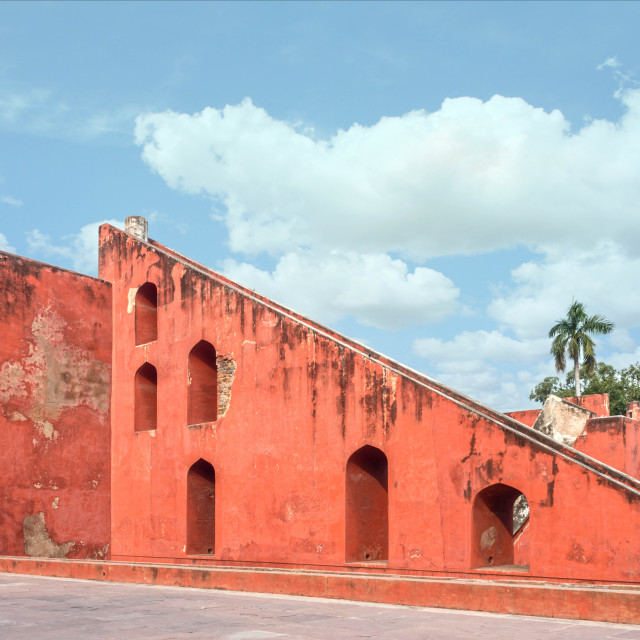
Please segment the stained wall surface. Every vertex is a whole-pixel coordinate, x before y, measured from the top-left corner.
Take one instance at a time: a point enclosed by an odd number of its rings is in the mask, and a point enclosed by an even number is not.
[[[110,529],[110,447],[111,286],[99,280],[0,252],[0,465],[0,554],[103,559],[108,556]]]
[[[105,224],[100,234],[100,276],[113,284],[113,326],[117,328],[113,359],[112,502],[112,558],[188,562],[228,562],[381,569],[452,574],[488,569],[501,558],[509,558],[512,571],[533,577],[636,581],[640,579],[640,483],[588,461],[576,451],[374,353],[251,292],[151,241],[147,244]],[[374,538],[381,555],[355,551],[350,513],[367,503],[357,489],[370,492],[378,529],[387,536],[386,546]],[[136,429],[136,374],[147,362],[157,370],[157,428]],[[138,289],[149,282],[157,288],[156,339],[136,345],[136,301]],[[522,492],[531,508],[528,525],[515,535],[502,509]],[[198,554],[187,548],[189,523],[213,528],[210,545],[197,545]],[[363,447],[370,448],[358,471],[348,473],[349,461]],[[211,353],[215,353],[215,380],[200,385],[202,372],[214,370]],[[197,345],[207,364],[190,365],[192,351]],[[481,506],[475,498],[491,486],[490,499]],[[194,414],[191,385],[202,391]],[[212,469],[189,482],[189,470],[208,469]],[[194,415],[209,416],[209,421],[193,423]],[[207,392],[212,411],[203,414]],[[512,552],[495,545],[514,545]]]
[[[635,478],[640,478],[640,420],[618,416],[595,418],[588,421],[583,435],[575,441],[574,447],[580,451]]]

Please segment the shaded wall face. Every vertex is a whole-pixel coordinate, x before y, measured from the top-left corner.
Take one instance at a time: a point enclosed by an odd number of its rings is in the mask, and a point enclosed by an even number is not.
[[[215,473],[212,465],[203,460],[199,460],[191,468],[188,473],[187,484],[187,555],[209,555],[214,553],[215,549]]]
[[[473,504],[473,562],[476,567],[489,567],[514,564],[513,515],[514,502],[522,494],[515,489],[502,484],[497,484],[489,487],[480,492],[476,497]]]
[[[0,497],[0,554],[79,558],[104,558],[108,554],[110,529],[110,425],[111,289],[107,283],[28,260],[0,253],[0,441]]]
[[[351,456],[347,464],[345,497],[346,503],[345,555],[347,562],[388,561],[388,469],[386,456],[379,450],[369,446],[365,446]]]

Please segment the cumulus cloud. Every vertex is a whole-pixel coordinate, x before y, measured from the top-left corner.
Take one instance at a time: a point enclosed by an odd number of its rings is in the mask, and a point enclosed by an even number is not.
[[[4,234],[0,233],[0,250],[6,251],[8,252],[15,253],[16,251],[15,247],[12,246],[9,242]]]
[[[461,364],[463,369],[476,372],[485,360],[517,362],[529,362],[534,361],[545,355],[549,349],[547,340],[534,340],[522,341],[511,338],[497,331],[481,331],[465,331],[457,335],[453,340],[445,341],[435,338],[424,338],[415,340],[413,346],[414,353],[429,360],[440,363],[440,368],[446,370],[458,368]]]
[[[560,111],[546,112],[519,99],[496,96],[485,102],[472,98],[446,99],[437,112],[414,111],[399,117],[385,117],[369,128],[356,124],[326,140],[316,140],[289,123],[275,119],[248,99],[236,106],[209,108],[193,115],[171,112],[141,114],[136,121],[136,139],[145,161],[173,188],[212,196],[228,228],[231,250],[249,253],[265,251],[278,254],[300,247],[378,252],[400,251],[419,259],[442,255],[469,254],[523,244],[541,249],[563,246],[579,247],[603,234],[630,250],[635,246],[636,219],[630,215],[640,198],[640,91],[629,90],[618,94],[627,111],[618,123],[594,119],[575,134]]]
[[[321,254],[305,251],[284,254],[272,272],[261,270],[250,264],[227,260],[224,264],[224,274],[305,314],[329,323],[348,315],[356,317],[361,324],[387,329],[396,329],[415,324],[423,324],[441,320],[455,311],[459,291],[448,278],[433,269],[418,267],[410,272],[406,263],[383,254],[361,254],[335,251]]]
[[[329,322],[349,314],[362,323],[384,328],[427,324],[460,310],[457,284],[427,266],[431,257],[465,255],[526,246],[533,255],[496,288],[485,312],[497,329],[462,333],[448,342],[426,337],[414,343],[414,353],[423,358],[442,381],[504,409],[527,405],[530,387],[553,371],[546,337],[549,327],[565,313],[573,298],[585,303],[591,313],[602,313],[623,331],[639,326],[640,297],[631,295],[640,276],[640,259],[637,254],[637,204],[640,198],[640,93],[628,83],[614,94],[625,109],[619,121],[591,120],[575,131],[559,110],[547,112],[520,99],[495,96],[486,102],[468,97],[445,100],[436,112],[415,111],[396,117],[386,117],[370,127],[356,124],[326,139],[315,138],[312,128],[275,119],[247,99],[242,104],[190,114],[172,112],[144,113],[137,117],[135,135],[144,160],[171,188],[211,197],[212,215],[227,226],[230,250],[247,258],[224,263],[226,274],[305,313]],[[610,338],[620,361],[635,353],[631,336],[620,333]],[[264,252],[276,257],[276,267],[268,272],[249,264],[250,256]],[[610,58],[600,66],[621,74],[618,59]]]
[[[626,256],[615,242],[604,241],[582,250],[548,252],[542,261],[524,263],[511,272],[512,284],[507,294],[498,296],[489,304],[488,312],[500,325],[512,331],[521,339],[531,339],[545,334],[556,321],[564,316],[573,299],[578,300],[586,305],[588,312],[604,315],[621,329],[627,329],[638,325],[640,316],[640,296],[635,295],[636,284],[640,279],[640,256]]]
[[[11,196],[2,195],[4,196],[0,196],[0,203],[6,204],[11,206],[18,207],[22,206],[24,203],[20,200]]]
[[[517,340],[496,330],[462,331],[451,340],[428,338],[416,339],[413,343],[413,352],[427,361],[431,374],[445,384],[498,409],[507,411],[527,408],[531,404],[528,396],[533,386],[547,375],[553,375],[554,371],[549,355],[549,341],[539,337],[534,340]]]
[[[31,252],[46,258],[55,257],[67,262],[74,270],[94,275],[98,272],[98,231],[101,224],[108,223],[119,228],[123,228],[123,222],[110,219],[84,225],[77,234],[64,236],[61,244],[57,244],[48,236],[35,229],[27,233],[27,241]]]

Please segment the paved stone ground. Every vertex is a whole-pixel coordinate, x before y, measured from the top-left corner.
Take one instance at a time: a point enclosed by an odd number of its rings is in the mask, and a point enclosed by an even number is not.
[[[0,639],[126,640],[133,639],[155,640],[208,639],[243,640],[318,640],[364,638],[378,638],[386,640],[484,640],[602,640],[610,638],[621,640],[640,640],[640,626],[515,616],[296,597],[75,580],[27,576],[15,574],[0,574]]]

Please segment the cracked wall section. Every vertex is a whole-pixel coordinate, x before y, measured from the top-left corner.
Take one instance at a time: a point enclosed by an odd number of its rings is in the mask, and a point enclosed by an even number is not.
[[[110,516],[111,286],[103,281],[0,252],[0,328],[3,338],[0,342],[0,462],[3,472],[0,476],[0,554],[51,557],[90,558],[108,549]]]
[[[67,554],[74,547],[74,542],[69,541],[59,544],[55,543],[47,530],[45,522],[45,517],[43,512],[37,512],[36,514],[25,517],[23,523],[24,553],[28,556],[44,558],[65,558]]]
[[[231,390],[237,367],[236,361],[229,355],[222,355],[216,357],[217,373],[218,401],[218,408],[217,417],[219,419],[225,415],[229,407],[231,398]]]

